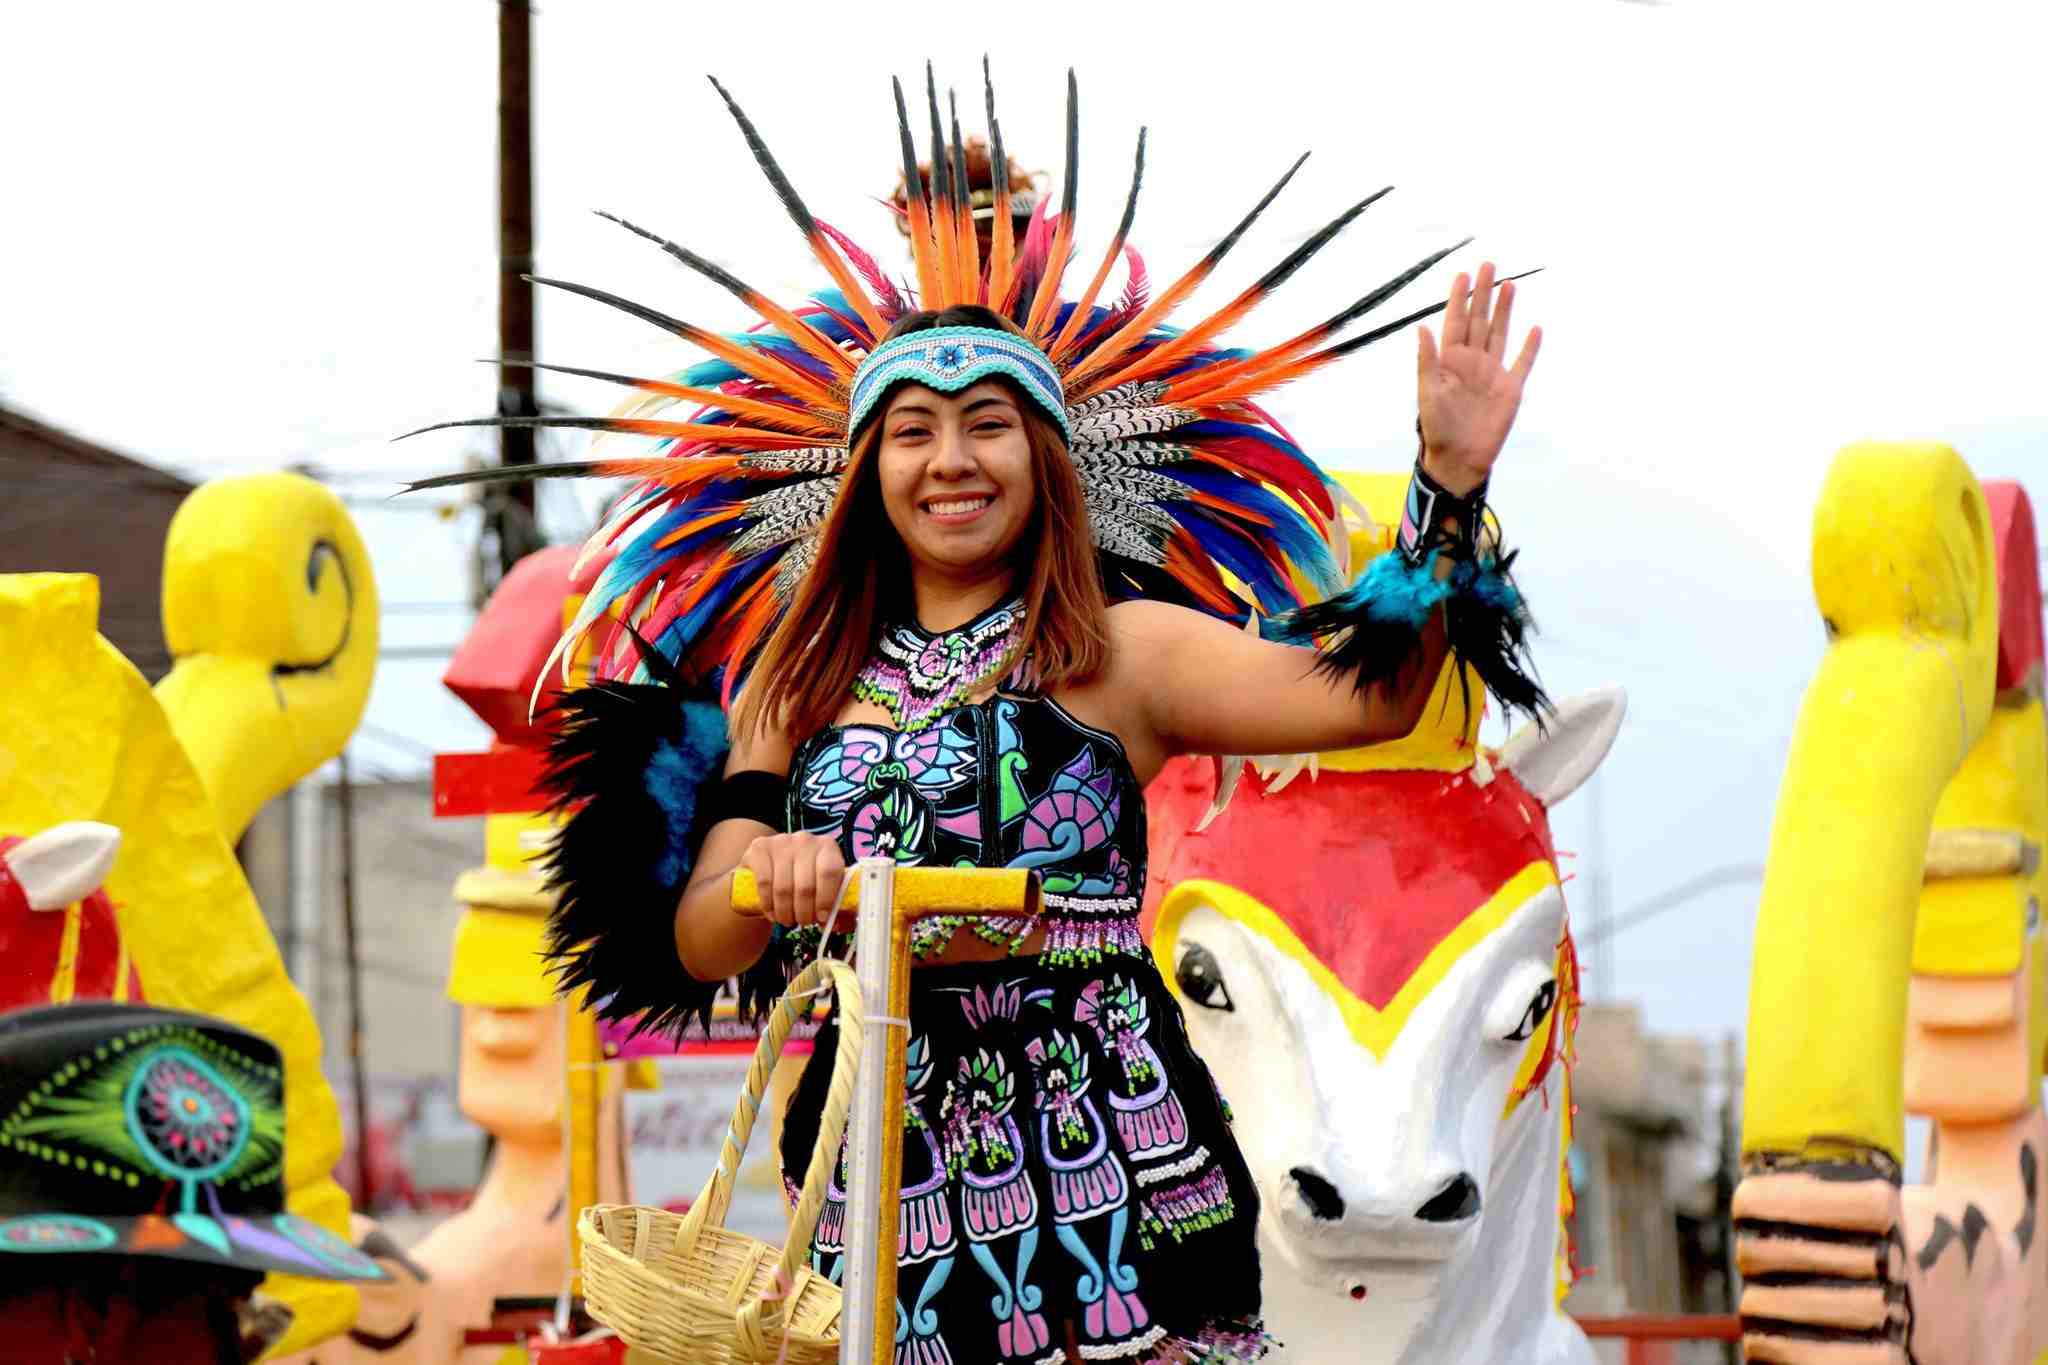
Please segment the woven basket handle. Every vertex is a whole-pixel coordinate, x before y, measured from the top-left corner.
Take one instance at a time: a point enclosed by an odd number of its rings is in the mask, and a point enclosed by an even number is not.
[[[742,1092],[736,1103],[718,1163],[678,1227],[673,1244],[675,1252],[686,1256],[695,1246],[705,1226],[722,1227],[730,1205],[732,1190],[774,1068],[798,1018],[811,1008],[810,992],[828,982],[836,993],[841,1022],[832,1083],[820,1125],[819,1152],[830,1152],[824,1158],[815,1152],[790,1228],[790,1243],[798,1250],[785,1249],[783,1264],[785,1279],[793,1273],[793,1263],[807,1248],[822,1207],[827,1176],[836,1157],[860,1055],[864,1020],[860,988],[852,969],[834,959],[821,959],[808,965],[794,977],[776,1005],[759,1040]]]

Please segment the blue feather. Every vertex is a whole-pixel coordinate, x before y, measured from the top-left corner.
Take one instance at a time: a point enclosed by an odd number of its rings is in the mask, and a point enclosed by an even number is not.
[[[669,838],[657,862],[656,875],[664,885],[681,885],[688,875],[699,789],[722,770],[730,743],[724,713],[715,703],[691,700],[681,705],[681,733],[657,742],[642,777],[648,794],[667,818]]]
[[[1264,613],[1271,614],[1287,610],[1295,605],[1293,594],[1243,529],[1223,521],[1206,509],[1187,502],[1165,503],[1166,510],[1194,536],[1204,551],[1249,588]]]
[[[1293,504],[1255,480],[1192,464],[1161,467],[1161,472],[1181,482],[1244,508],[1246,512],[1266,518],[1271,525],[1246,526],[1246,534],[1269,537],[1320,593],[1330,593],[1339,586],[1335,565],[1327,544]],[[1294,605],[1291,591],[1282,607]]]
[[[739,370],[724,360],[710,359],[689,367],[674,376],[676,382],[692,387],[711,388],[748,377]]]

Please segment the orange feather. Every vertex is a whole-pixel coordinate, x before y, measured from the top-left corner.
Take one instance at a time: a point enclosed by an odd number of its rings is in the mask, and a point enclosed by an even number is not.
[[[1212,607],[1224,613],[1238,609],[1239,604],[1223,582],[1213,563],[1185,528],[1178,528],[1165,546],[1166,569],[1179,581],[1193,591]],[[1195,551],[1190,553],[1189,544],[1195,544]]]
[[[963,302],[976,303],[981,301],[982,290],[978,243],[968,196],[966,163],[957,110],[957,98],[949,91],[951,110],[951,142],[952,186],[955,205],[958,257],[962,272]]]
[[[1091,390],[1106,390],[1162,372],[1187,354],[1202,347],[1207,341],[1239,321],[1267,296],[1267,291],[1254,287],[1241,294],[1227,306],[1182,334],[1143,354],[1127,366],[1089,386]]]
[[[1205,408],[1245,399],[1300,378],[1321,368],[1339,357],[1330,348],[1299,359],[1248,372],[1232,381],[1213,388],[1200,395],[1199,404]]]
[[[745,513],[743,504],[734,504],[701,517],[672,531],[655,542],[654,549],[665,549],[704,529],[736,519]]]
[[[754,378],[770,384],[826,410],[843,410],[843,401],[835,400],[828,387],[778,358],[749,346],[740,345],[722,336],[593,287],[537,276],[528,276],[533,283],[574,293],[612,306],[680,336]]]
[[[952,167],[941,125],[933,65],[927,61],[927,86],[930,132],[930,202],[933,219],[933,242],[939,275],[940,297],[936,304],[925,304],[927,308],[946,308],[965,301],[967,284],[962,280],[956,205],[951,191]]]
[[[1089,357],[1067,376],[1067,390],[1071,399],[1083,398],[1105,386],[1087,383],[1092,376],[1106,372],[1111,364],[1144,338],[1158,320],[1169,313],[1210,275],[1216,266],[1292,178],[1308,157],[1305,152],[1224,239],[1146,308],[1091,351]]]
[[[729,447],[767,450],[804,448],[816,443],[806,437],[755,428],[637,418],[605,418],[600,429],[668,439],[702,440]]]
[[[604,477],[625,477],[645,479],[670,489],[689,487],[701,482],[729,474],[743,466],[743,456],[692,455],[684,456],[639,457],[600,461]]]
[[[598,215],[657,245],[667,254],[731,292],[767,322],[781,330],[788,339],[844,377],[852,375],[854,364],[831,339],[819,332],[803,319],[737,278],[728,271],[685,247],[614,214],[600,210]]]
[[[1072,219],[1063,214],[1050,248],[1045,272],[1041,279],[1024,329],[1035,340],[1043,344],[1046,320],[1057,304],[1064,271],[1071,254]]]
[[[1157,375],[1234,324],[1267,297],[1371,205],[1391,191],[1389,186],[1359,201],[1315,233],[1225,307],[1100,382],[1105,389]]]
[[[792,407],[653,379],[642,379],[635,386],[647,391],[696,402],[753,419],[772,428],[778,427],[806,437],[817,443],[834,443],[843,438],[843,430],[819,421],[812,413]]]
[[[1121,222],[1097,271],[1048,352],[1056,364],[1063,363],[1079,340],[1084,323],[1089,319],[1093,306],[1112,268],[1123,252],[1134,218],[1138,193],[1142,180],[1147,130],[1141,127],[1138,137],[1133,180]]]
[[[878,342],[886,334],[888,325],[881,315],[877,306],[836,248],[822,231],[811,233],[810,243],[813,253],[824,267],[843,296],[847,299],[869,332],[871,342]]]
[[[742,596],[731,611],[738,621],[723,657],[735,664],[743,664],[778,617],[781,604],[772,591],[774,578],[772,573],[764,573]],[[740,667],[727,668],[722,701],[729,707]]]
[[[918,282],[919,304],[924,309],[933,308],[941,287],[933,244],[933,222],[927,206],[924,182],[918,167],[914,143],[909,128],[906,104],[900,80],[892,77],[898,120],[910,245]]]
[[[1014,229],[1010,208],[1010,186],[1007,160],[995,111],[994,94],[988,59],[985,54],[984,67],[987,118],[990,130],[993,201],[991,228],[991,260],[985,291],[985,300],[990,307],[1002,311],[1004,297],[1008,293],[1014,260]]]

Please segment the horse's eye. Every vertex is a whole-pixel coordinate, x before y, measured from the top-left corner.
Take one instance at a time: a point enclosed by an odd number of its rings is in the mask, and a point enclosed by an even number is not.
[[[1531,1000],[1517,1028],[1507,1036],[1506,1041],[1524,1041],[1530,1039],[1548,1016],[1555,1004],[1557,989],[1555,979],[1544,983]]]
[[[1234,1012],[1234,1005],[1226,988],[1219,964],[1211,951],[1198,944],[1191,945],[1180,959],[1176,972],[1176,981],[1184,997],[1206,1008]]]

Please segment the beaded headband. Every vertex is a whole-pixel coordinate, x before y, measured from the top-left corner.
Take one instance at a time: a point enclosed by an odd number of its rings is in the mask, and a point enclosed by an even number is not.
[[[1055,421],[1064,438],[1071,439],[1062,379],[1047,355],[1028,340],[1002,329],[953,326],[913,332],[880,344],[860,363],[852,382],[847,429],[850,437],[880,408],[883,398],[901,383],[915,383],[948,394],[957,393],[986,378],[1000,376],[1011,379]]]

